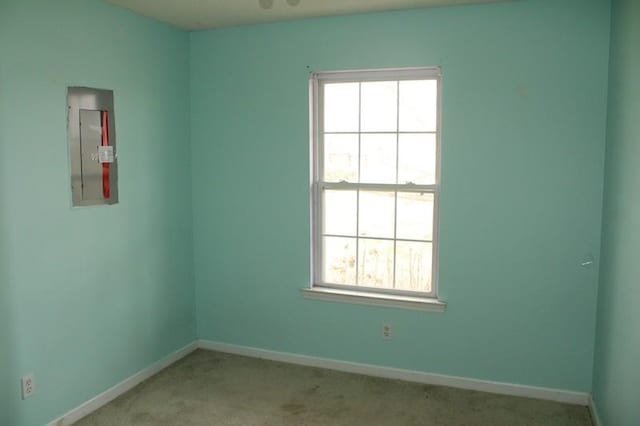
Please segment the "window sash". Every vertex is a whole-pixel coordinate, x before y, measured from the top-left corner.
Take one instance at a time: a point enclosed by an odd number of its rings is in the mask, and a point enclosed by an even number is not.
[[[309,89],[310,97],[310,173],[311,189],[310,193],[311,215],[311,288],[316,287],[394,295],[426,297],[433,298],[437,297],[438,279],[438,242],[440,167],[440,154],[441,104],[442,94],[441,75],[439,66],[428,68],[415,68],[368,70],[318,72],[311,73]],[[424,292],[391,288],[369,287],[357,284],[335,284],[322,281],[323,261],[322,257],[324,232],[323,227],[323,194],[324,190],[356,190],[381,191],[401,193],[406,192],[424,192],[433,194],[433,221],[432,240],[412,240],[418,242],[430,242],[432,249],[431,292]],[[357,132],[324,132],[321,125],[323,121],[322,113],[324,108],[323,87],[325,83],[344,82],[395,81],[404,80],[436,80],[437,86],[436,131],[409,131],[363,132],[359,128]],[[400,183],[386,184],[350,182],[324,182],[324,133],[329,134],[351,134],[358,135],[371,133],[400,135],[404,133],[421,134],[436,134],[436,170],[435,183],[429,185],[409,183]],[[394,242],[406,240],[394,235],[394,238],[383,238]],[[359,240],[369,238],[356,235],[348,237]],[[398,259],[394,249],[394,265]]]
[[[326,283],[321,283],[319,284],[315,284],[314,287],[326,288],[331,289],[353,291],[357,292],[370,293],[383,294],[392,296],[393,295],[401,296],[420,297],[432,298],[436,295],[432,292],[423,292],[407,290],[376,287],[371,287],[360,285],[349,285]]]
[[[436,240],[436,223],[437,193],[435,189],[428,189],[436,185],[422,185],[417,189],[418,185],[398,185],[388,184],[318,183],[316,187],[318,200],[317,207],[318,211],[316,224],[314,224],[316,233],[315,247],[317,251],[316,278],[312,286],[347,290],[389,294],[394,295],[434,297],[437,295],[434,279]],[[344,190],[348,191],[359,190],[387,192],[394,192],[395,203],[394,210],[394,224],[397,224],[397,194],[417,192],[433,194],[433,208],[432,239],[415,239],[398,237],[396,233],[393,237],[361,236],[356,228],[355,234],[335,234],[325,232],[323,210],[324,205],[321,201],[325,190]],[[394,272],[393,288],[372,287],[357,283],[357,278],[355,284],[340,284],[326,281],[322,279],[324,265],[322,256],[323,248],[323,239],[327,237],[346,238],[356,240],[357,248],[362,240],[389,241],[394,243]],[[404,242],[427,243],[431,245],[432,251],[431,292],[413,290],[405,290],[396,288],[396,267],[397,255],[395,246],[396,242]],[[359,253],[356,247],[356,278],[358,275]],[[359,202],[355,216],[359,217]],[[407,190],[399,189],[407,187]]]
[[[373,191],[400,192],[436,192],[438,188],[438,184],[415,184],[411,183],[399,184],[369,183],[356,183],[343,181],[339,182],[332,182],[320,181],[316,183],[320,189],[347,190],[369,190]]]

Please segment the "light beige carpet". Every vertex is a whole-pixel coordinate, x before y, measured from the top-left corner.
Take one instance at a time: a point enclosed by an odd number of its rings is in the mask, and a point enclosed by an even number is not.
[[[256,359],[208,351],[198,350],[77,423],[85,426],[96,425],[221,425],[255,426],[262,425],[402,425],[501,426],[592,426],[587,408],[551,402],[389,380]]]

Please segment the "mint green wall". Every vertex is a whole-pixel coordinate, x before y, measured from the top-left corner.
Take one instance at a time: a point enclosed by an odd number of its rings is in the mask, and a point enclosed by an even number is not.
[[[317,19],[198,32],[191,35],[191,105],[194,211],[194,243],[198,337],[207,339],[297,353],[483,379],[590,392],[600,236],[609,35],[609,1],[597,0],[522,0],[518,2]],[[440,291],[449,308],[442,314],[305,300],[298,290],[308,285],[309,268],[308,151],[308,71],[321,70],[442,65],[444,105],[441,216]],[[393,323],[394,339],[384,342],[379,334],[383,321]],[[588,270],[579,265],[592,252],[597,263]]]
[[[291,352],[484,379],[590,392],[598,268],[609,39],[609,0],[525,0],[501,4],[442,8],[296,21],[187,34],[94,0],[0,0],[0,425],[38,425],[53,419],[197,337]],[[444,67],[444,112],[440,290],[449,305],[445,314],[430,313],[304,300],[297,289],[308,285],[308,72],[312,70],[433,65]],[[617,412],[611,383],[624,373],[618,361],[628,355],[610,350],[621,341],[632,351],[634,329],[623,329],[635,296],[628,291],[633,270],[627,257],[618,258],[618,249],[636,247],[618,228],[633,221],[633,198],[615,196],[631,181],[633,146],[622,143],[624,134],[635,135],[628,118],[637,106],[612,78],[612,104],[613,118],[610,133],[609,197],[605,210],[605,247],[600,328],[616,332],[601,334],[595,381],[597,401],[605,419]],[[115,89],[119,153],[120,203],[112,207],[71,209],[64,101],[68,84]],[[19,376],[35,372],[36,396],[20,402]],[[619,53],[613,57],[614,72],[627,77],[636,69]],[[394,337],[390,342],[380,339],[381,323],[393,323]],[[634,35],[621,29],[614,38],[626,49]],[[591,252],[597,264],[586,270],[578,265]],[[637,384],[637,377],[627,374],[624,383]],[[195,262],[196,300],[193,291],[193,258]],[[618,13],[633,2],[619,2]]]
[[[0,0],[0,425],[42,425],[193,340],[195,336],[193,290],[190,155],[189,149],[188,34],[94,0]],[[71,208],[66,126],[66,86],[81,85],[114,89],[118,140],[120,203],[111,207]],[[29,372],[35,373],[36,395],[21,402],[19,376]]]
[[[640,424],[640,399],[637,392],[640,387],[640,308],[640,264],[637,257],[640,252],[640,194],[637,189],[640,179],[640,75],[640,3],[635,0],[614,0],[612,7],[612,26],[611,44],[605,186],[603,213],[602,256],[598,310],[598,319],[593,391],[595,403],[602,421],[602,426],[636,426]]]

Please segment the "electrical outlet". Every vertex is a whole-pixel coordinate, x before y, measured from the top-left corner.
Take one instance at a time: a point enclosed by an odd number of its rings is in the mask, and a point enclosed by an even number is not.
[[[392,329],[391,324],[383,324],[382,327],[382,338],[387,340],[392,338]]]
[[[23,376],[21,380],[22,386],[22,399],[25,399],[32,396],[35,390],[35,384],[33,374],[28,374],[24,376]]]

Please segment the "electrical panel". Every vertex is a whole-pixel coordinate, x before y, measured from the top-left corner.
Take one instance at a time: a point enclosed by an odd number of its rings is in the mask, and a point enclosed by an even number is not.
[[[68,128],[71,174],[71,185],[73,206],[105,205],[118,203],[117,157],[116,146],[114,100],[113,91],[80,87],[68,87]]]

